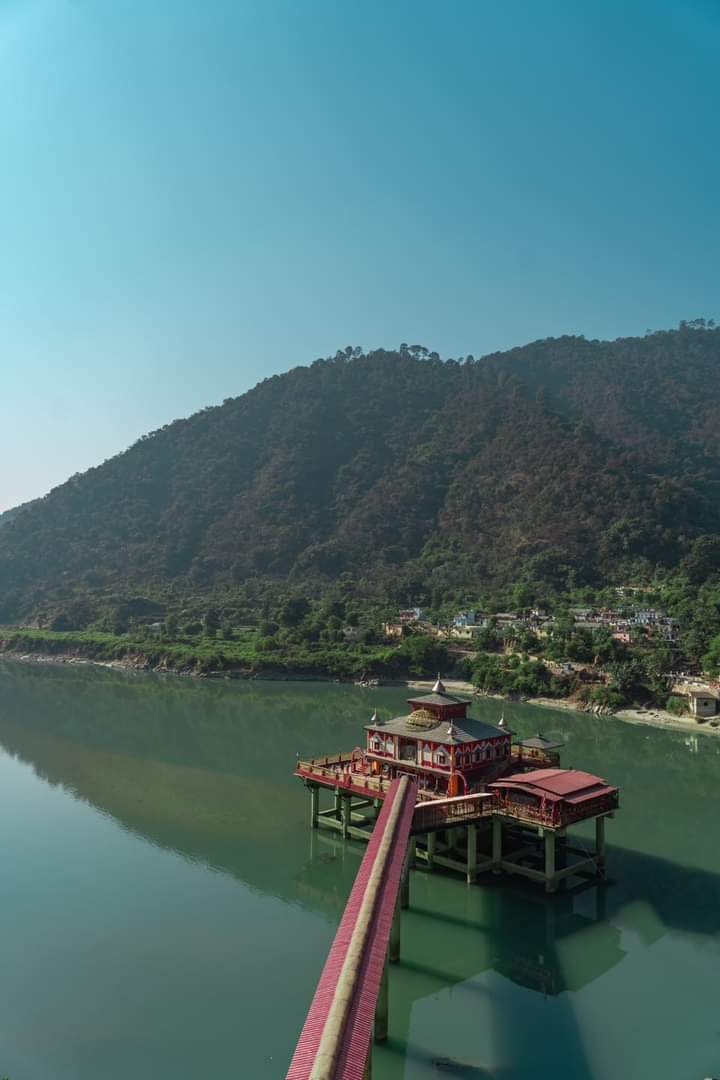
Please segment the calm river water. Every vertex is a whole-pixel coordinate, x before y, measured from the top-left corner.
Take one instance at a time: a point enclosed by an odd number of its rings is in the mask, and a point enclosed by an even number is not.
[[[295,757],[351,748],[372,710],[400,712],[405,689],[364,690],[343,685],[197,682],[68,666],[49,667],[0,663],[0,1075],[15,1080],[282,1080],[364,847],[308,828],[308,795],[292,774]],[[427,1080],[444,1077],[510,1080],[696,1080],[720,1074],[720,741],[525,706],[505,706],[506,717],[520,734],[555,733],[568,740],[563,763],[588,768],[623,786],[622,810],[608,827],[609,885],[550,898],[527,886],[490,881],[469,888],[459,879],[413,873],[410,910],[403,916],[402,962],[390,972],[390,1042],[375,1054],[375,1080]],[[473,714],[495,721],[501,703],[479,701]]]

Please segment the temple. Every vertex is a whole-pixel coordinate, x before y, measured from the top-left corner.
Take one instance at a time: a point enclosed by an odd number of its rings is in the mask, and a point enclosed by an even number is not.
[[[497,727],[467,716],[469,701],[448,693],[439,677],[429,695],[409,699],[410,713],[385,722],[380,719],[376,711],[367,726],[366,756],[372,774],[392,778],[403,773],[411,773],[417,778],[419,791],[452,796],[468,793],[504,772],[510,759],[511,745],[510,734]]]
[[[413,828],[412,861],[423,862],[428,869],[439,866],[465,873],[469,883],[483,870],[521,875],[542,882],[551,893],[566,877],[603,875],[605,862],[604,823],[619,806],[619,789],[601,778],[581,770],[560,767],[561,742],[539,735],[516,740],[502,717],[497,726],[468,716],[469,700],[448,692],[439,676],[430,693],[408,699],[409,713],[384,721],[376,710],[365,728],[365,747],[296,763],[296,772],[311,793],[311,824],[337,830],[345,837],[368,839],[383,800],[395,778],[408,774],[416,786],[416,805]],[[571,825],[595,819],[595,851],[569,843],[566,830]],[[320,790],[333,791],[333,806],[320,809]]]

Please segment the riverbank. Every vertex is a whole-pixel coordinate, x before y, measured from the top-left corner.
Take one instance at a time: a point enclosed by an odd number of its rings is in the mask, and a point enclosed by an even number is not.
[[[407,678],[411,660],[403,651],[403,646],[338,643],[307,644],[285,649],[269,649],[252,634],[228,638],[202,636],[169,640],[158,636],[141,639],[94,630],[71,632],[0,628],[0,655],[37,662],[80,663],[87,662],[124,670],[140,670],[194,677],[227,678],[253,678],[334,679],[371,682],[376,679]]]
[[[151,651],[129,648],[120,656],[112,658],[86,655],[82,643],[75,642],[73,650],[48,652],[41,649],[26,651],[16,648],[14,641],[0,640],[0,657],[27,663],[89,665],[129,672],[148,672],[193,678],[307,682],[360,682],[358,668],[366,665],[355,657],[341,656],[339,663],[329,670],[315,657],[313,663],[293,668],[292,663],[274,664],[267,659],[214,669],[206,662],[188,661],[186,656],[174,657],[169,649]],[[692,716],[680,717],[660,708],[625,708],[612,713],[602,713],[628,723],[684,732],[691,734],[720,735],[720,722],[714,727],[711,722],[698,723]],[[361,683],[371,690],[376,686],[406,685],[409,689],[430,692],[436,677],[424,678],[411,677],[398,672],[374,677]],[[589,712],[572,699],[538,697],[527,699],[524,704],[577,713]],[[480,693],[472,683],[464,679],[444,678],[443,682],[448,692],[511,701],[500,694]]]
[[[695,734],[720,735],[720,716],[717,726],[711,726],[711,722],[707,721],[700,723],[691,716],[683,717],[658,708],[624,708],[614,712],[601,714],[614,717],[625,722],[637,725],[643,725]],[[577,702],[567,699],[534,698],[526,700],[526,704],[578,713],[589,711],[578,707]]]

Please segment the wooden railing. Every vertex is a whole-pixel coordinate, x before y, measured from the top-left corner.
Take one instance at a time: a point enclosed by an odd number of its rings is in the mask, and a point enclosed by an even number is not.
[[[495,810],[496,798],[492,793],[479,793],[471,795],[416,803],[415,814],[413,820],[413,830],[421,832],[430,829],[445,826],[449,827],[492,814]]]
[[[619,800],[617,794],[605,796],[576,806],[565,803],[548,803],[544,808],[523,803],[501,797],[495,805],[496,812],[526,823],[539,824],[554,828],[561,828],[617,809]]]
[[[494,807],[497,812],[519,821],[542,824],[547,826],[558,827],[560,822],[553,812],[540,807],[500,798]]]
[[[353,771],[351,753],[328,756],[307,761],[298,760],[296,767],[296,774],[309,779],[316,777],[339,787],[349,787],[384,795],[388,790],[393,780],[359,771]]]

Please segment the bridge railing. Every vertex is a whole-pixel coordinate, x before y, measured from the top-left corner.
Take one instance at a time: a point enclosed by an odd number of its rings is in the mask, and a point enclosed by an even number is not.
[[[497,798],[491,793],[478,793],[446,799],[438,799],[428,802],[420,802],[416,804],[413,822],[413,832],[421,832],[444,826],[451,827],[493,814]]]
[[[387,952],[403,871],[415,803],[415,783],[406,775],[393,781],[380,813],[331,948],[287,1074],[287,1080],[362,1080],[367,1074],[375,1011],[382,984],[387,977]]]

